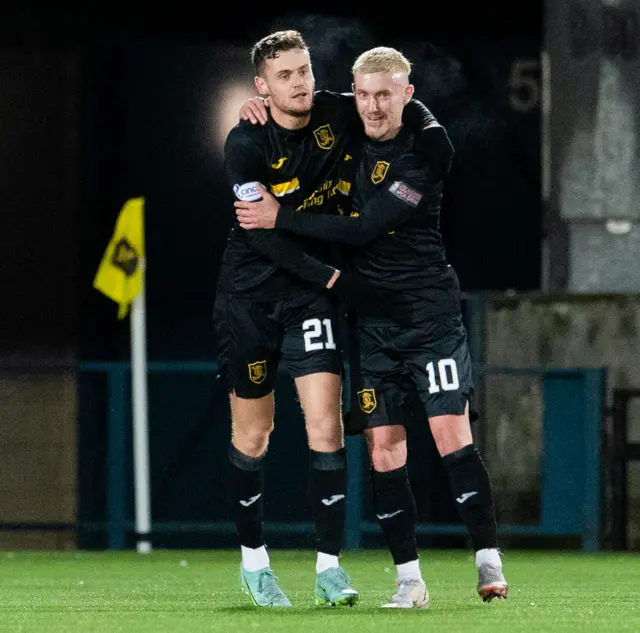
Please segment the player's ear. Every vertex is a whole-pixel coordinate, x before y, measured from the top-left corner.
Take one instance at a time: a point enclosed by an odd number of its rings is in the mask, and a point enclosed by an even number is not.
[[[254,80],[254,84],[259,94],[263,96],[268,96],[269,94],[268,88],[266,82],[263,78],[259,76],[255,76]]]
[[[405,96],[404,103],[405,105],[409,102],[412,97],[414,93],[414,86],[410,83],[405,89]]]

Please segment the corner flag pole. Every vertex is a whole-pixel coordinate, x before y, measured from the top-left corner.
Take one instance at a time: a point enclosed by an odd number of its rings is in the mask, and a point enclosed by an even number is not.
[[[135,505],[135,522],[137,549],[141,554],[151,552],[151,518],[148,419],[145,286],[146,264],[144,232],[144,196],[127,200],[120,211],[113,234],[106,249],[93,282],[93,287],[118,304],[118,320],[122,319],[130,312],[130,324],[133,432]]]
[[[133,435],[135,496],[135,524],[137,543],[137,552],[148,553],[152,551],[151,536],[150,466],[149,458],[148,413],[146,335],[146,304],[145,299],[146,257],[140,262],[142,275],[142,287],[140,292],[133,300],[130,320],[131,330],[131,363],[132,385]]]

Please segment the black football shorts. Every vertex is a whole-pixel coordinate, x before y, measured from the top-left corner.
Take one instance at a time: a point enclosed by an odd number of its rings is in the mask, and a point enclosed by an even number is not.
[[[273,390],[277,370],[284,371],[294,378],[321,372],[342,375],[341,353],[337,344],[337,325],[336,310],[329,298],[322,294],[303,305],[293,305],[285,300],[261,302],[235,295],[219,293],[215,301],[214,316],[217,345],[217,358],[229,392],[233,391],[241,398],[254,399],[268,395]]]
[[[409,425],[426,422],[427,418],[448,414],[462,415],[473,397],[472,366],[464,324],[458,314],[427,321],[420,327],[377,326],[360,322],[356,324],[350,357],[351,413],[346,423],[346,434],[356,434],[367,428],[397,424]]]

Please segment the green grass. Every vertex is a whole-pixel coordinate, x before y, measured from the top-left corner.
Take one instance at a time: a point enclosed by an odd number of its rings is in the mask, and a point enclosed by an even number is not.
[[[238,556],[236,552],[171,550],[142,555],[132,552],[26,553],[0,553],[0,631],[63,633],[181,633],[274,631],[286,633],[370,633],[426,633],[577,632],[640,631],[640,556],[619,554],[584,555],[576,553],[507,552],[504,557],[505,574],[510,584],[510,599],[484,605],[475,593],[476,574],[471,553],[458,551],[424,551],[421,556],[422,568],[432,596],[429,610],[393,611],[378,608],[394,591],[395,570],[386,551],[346,553],[341,561],[362,597],[355,608],[330,609],[313,607],[314,553],[301,551],[270,551],[272,565],[295,608],[282,610],[252,608],[238,585]]]

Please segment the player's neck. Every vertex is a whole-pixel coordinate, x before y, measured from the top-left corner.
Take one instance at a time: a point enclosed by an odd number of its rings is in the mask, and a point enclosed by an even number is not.
[[[283,128],[291,130],[296,130],[304,128],[309,122],[311,117],[310,113],[303,116],[295,116],[287,113],[275,107],[271,107],[271,116],[276,123]]]

